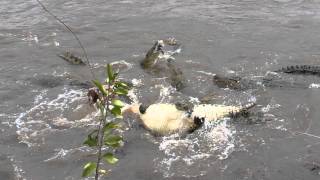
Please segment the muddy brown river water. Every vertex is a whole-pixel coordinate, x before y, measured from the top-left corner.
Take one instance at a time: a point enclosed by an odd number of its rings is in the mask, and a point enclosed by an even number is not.
[[[194,133],[182,138],[174,136],[158,137],[152,136],[132,119],[125,119],[122,134],[125,139],[124,147],[115,152],[120,161],[117,165],[110,167],[112,173],[104,179],[123,180],[156,180],[160,179],[179,180],[189,179],[212,180],[315,180],[320,178],[320,76],[292,75],[272,72],[282,66],[301,64],[320,64],[320,2],[316,0],[202,0],[165,0],[161,1],[143,0],[110,0],[106,1],[64,0],[41,0],[46,6],[72,28],[82,41],[94,66],[96,75],[102,80],[104,74],[103,67],[106,63],[114,63],[121,67],[121,79],[135,83],[134,99],[139,102],[173,102],[181,97],[193,100],[209,93],[215,93],[215,102],[226,104],[239,104],[251,101],[256,101],[253,118],[225,119],[216,124],[209,124]],[[87,67],[70,65],[56,56],[67,50],[80,54],[81,50],[69,32],[42,9],[35,0],[1,0],[0,6],[0,180],[76,180],[80,179],[83,164],[92,158],[92,150],[82,146],[83,140],[96,123],[93,119],[94,114],[87,114],[85,110],[77,110],[86,102],[86,89],[70,82],[75,80],[81,82],[92,79]],[[150,75],[142,70],[139,63],[155,40],[174,36],[182,45],[182,52],[175,57],[175,62],[182,70],[187,80],[187,85],[180,93],[171,87],[166,74]],[[268,86],[240,91],[219,88],[212,83],[212,74],[235,75],[259,83],[265,76],[274,76],[287,84],[298,83],[303,86]]]

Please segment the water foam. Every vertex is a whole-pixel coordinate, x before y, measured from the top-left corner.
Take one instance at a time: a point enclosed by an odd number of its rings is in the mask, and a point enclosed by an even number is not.
[[[35,146],[43,143],[43,136],[51,132],[55,131],[59,129],[64,129],[68,128],[72,126],[80,126],[84,124],[91,119],[92,114],[88,113],[91,111],[86,111],[86,98],[84,93],[80,90],[76,90],[64,88],[64,92],[62,94],[58,94],[56,98],[50,99],[46,96],[48,92],[46,91],[42,91],[35,97],[33,104],[35,105],[28,110],[22,113],[16,118],[15,123],[17,130],[18,139],[29,146]],[[80,112],[79,107],[83,107],[82,108]]]
[[[9,158],[12,164],[13,165],[15,178],[19,180],[26,180],[28,179],[24,178],[25,174],[25,171],[20,167],[19,163],[15,158],[14,156],[10,156]]]
[[[317,84],[313,83],[309,85],[309,88],[312,88],[316,89],[320,88],[320,84]]]
[[[156,171],[162,173],[164,177],[180,176],[187,177],[199,177],[205,175],[210,169],[211,165],[218,161],[228,158],[231,153],[235,150],[235,138],[234,136],[236,132],[234,128],[228,123],[228,119],[227,118],[218,123],[206,123],[204,128],[200,129],[196,132],[187,136],[186,138],[181,138],[177,135],[174,135],[163,137],[159,145],[159,150],[163,152],[164,158],[157,157],[154,161],[156,167]]]

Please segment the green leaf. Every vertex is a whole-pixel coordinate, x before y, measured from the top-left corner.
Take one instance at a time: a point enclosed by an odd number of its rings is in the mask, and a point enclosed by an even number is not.
[[[101,83],[97,80],[93,80],[93,82],[95,85],[103,95],[108,95],[107,91],[106,91]]]
[[[88,145],[90,147],[97,146],[97,141],[94,139],[87,138],[83,144]]]
[[[121,145],[120,141],[119,143],[111,144],[113,145],[107,145],[110,147],[115,148],[119,148]]]
[[[93,162],[90,162],[86,164],[83,169],[82,176],[83,177],[87,177],[91,175],[95,170],[97,166],[97,164]]]
[[[108,163],[110,164],[114,164],[118,162],[118,159],[111,153],[107,153],[103,155],[103,159]]]
[[[117,106],[116,106],[111,109],[111,113],[117,118],[122,118],[121,112],[121,108]]]
[[[106,145],[110,145],[111,146],[115,145],[118,146],[122,140],[122,137],[118,135],[112,135],[105,137],[105,140],[104,141]]]
[[[121,128],[120,127],[120,125],[118,123],[110,122],[108,123],[104,126],[103,131],[105,136],[109,136],[113,129]]]
[[[123,82],[117,82],[114,84],[118,87],[124,88],[125,89],[129,89],[129,85],[128,87],[127,83]]]
[[[115,89],[115,93],[119,95],[127,95],[128,94],[128,90],[127,89],[119,88],[121,87]]]
[[[117,123],[113,122],[109,122],[104,126],[103,131],[114,129],[118,128],[121,126]]]
[[[115,76],[113,72],[112,65],[111,64],[107,64],[107,70],[108,78],[110,82],[114,80],[115,78]]]
[[[121,101],[117,99],[113,99],[115,100],[112,100],[112,105],[116,106],[114,107],[119,107],[120,108],[124,106],[124,103]]]
[[[98,131],[96,130],[94,131],[88,135],[86,139],[83,144],[88,145],[90,147],[97,146],[98,143],[97,142],[98,139],[97,134]]]

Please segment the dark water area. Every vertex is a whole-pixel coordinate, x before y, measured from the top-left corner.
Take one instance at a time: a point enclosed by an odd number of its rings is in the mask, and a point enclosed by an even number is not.
[[[191,179],[252,180],[311,180],[320,179],[320,113],[319,109],[320,95],[320,77],[309,75],[294,75],[272,72],[284,66],[300,64],[320,65],[320,52],[320,2],[315,0],[262,0],[258,1],[220,0],[201,1],[191,0],[168,0],[158,1],[136,0],[116,0],[102,1],[67,0],[41,1],[75,31],[86,48],[90,59],[94,65],[94,71],[101,80],[104,74],[103,68],[106,63],[113,63],[121,68],[121,78],[134,84],[133,99],[138,102],[173,102],[180,97],[187,97],[193,100],[209,93],[216,93],[214,102],[226,104],[241,104],[254,100],[258,104],[253,110],[255,114],[259,114],[256,120],[240,119],[235,120],[225,119],[220,123],[206,126],[200,130],[183,138],[174,136],[160,137],[153,136],[132,119],[124,119],[125,129],[121,132],[125,139],[124,147],[115,152],[120,161],[117,165],[109,167],[113,172],[104,179],[121,180],[125,179],[136,180],[164,179],[177,180]],[[80,179],[83,164],[93,158],[93,151],[82,145],[83,140],[96,123],[95,114],[86,109],[86,89],[70,82],[83,82],[92,78],[86,67],[70,65],[56,56],[67,50],[81,55],[82,51],[70,33],[42,9],[36,1],[2,0],[0,6],[0,180],[42,180],[56,179],[75,180]],[[175,62],[182,70],[187,80],[187,87],[180,92],[171,87],[165,75],[151,75],[143,71],[139,64],[144,55],[156,40],[174,36],[182,45],[182,52],[175,57]],[[240,91],[219,88],[212,83],[212,74],[235,75],[259,83],[264,77],[273,76],[281,80],[286,85],[265,87]],[[303,84],[300,86],[289,86],[293,83]]]

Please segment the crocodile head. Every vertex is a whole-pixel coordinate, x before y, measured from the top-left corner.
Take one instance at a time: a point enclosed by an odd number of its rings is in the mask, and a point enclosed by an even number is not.
[[[155,65],[159,57],[159,55],[164,53],[163,49],[164,45],[164,44],[163,40],[157,40],[150,50],[147,53],[144,59],[141,64],[141,66],[145,69],[151,68],[154,64]]]

